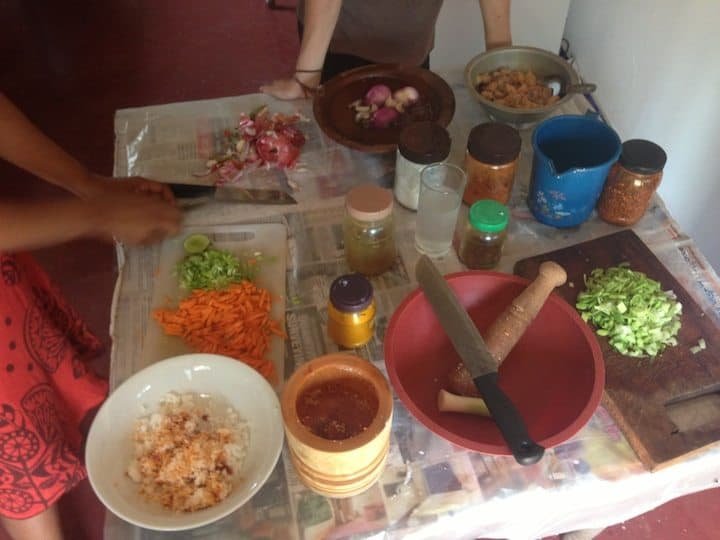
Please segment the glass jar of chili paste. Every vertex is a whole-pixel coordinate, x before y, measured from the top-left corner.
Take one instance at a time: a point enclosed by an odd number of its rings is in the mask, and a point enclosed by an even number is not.
[[[466,204],[471,205],[478,200],[491,199],[507,205],[511,197],[521,146],[521,137],[516,129],[508,125],[496,122],[488,122],[476,126],[471,130],[468,137],[465,167],[467,175],[467,183],[464,193],[463,199]]]
[[[640,139],[633,139],[623,143],[621,156],[610,172],[604,186],[598,205],[598,214],[605,221],[616,225],[629,226],[633,225],[641,219],[647,210],[651,199],[661,181],[662,173],[667,157],[663,149],[653,142]]]
[[[354,348],[364,345],[372,339],[374,332],[376,311],[372,285],[369,280],[359,273],[343,275],[335,279],[331,285],[329,294],[328,315],[328,333],[331,339],[341,347]]]

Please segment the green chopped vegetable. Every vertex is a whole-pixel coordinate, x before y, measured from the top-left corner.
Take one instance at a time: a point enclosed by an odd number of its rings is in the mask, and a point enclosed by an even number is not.
[[[621,354],[634,357],[655,357],[667,347],[677,345],[676,337],[681,325],[679,317],[682,311],[682,305],[676,301],[673,291],[663,291],[659,282],[649,278],[643,273],[631,270],[626,263],[615,267],[593,270],[589,277],[585,277],[586,290],[578,295],[576,306],[584,320],[593,324],[597,329],[597,334],[608,338],[610,344]]]
[[[689,351],[693,354],[696,354],[707,348],[706,341],[702,338],[700,338],[697,344],[697,345],[691,347]]]
[[[188,255],[178,264],[176,270],[181,287],[188,290],[203,289],[217,289],[226,287],[232,283],[254,279],[258,268],[258,259],[253,257],[247,260],[242,260],[228,251],[220,250],[210,246],[200,253]]]

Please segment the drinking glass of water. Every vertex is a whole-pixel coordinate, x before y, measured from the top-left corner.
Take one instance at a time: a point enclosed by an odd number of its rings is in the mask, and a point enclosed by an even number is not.
[[[415,238],[415,243],[417,250],[431,257],[441,257],[448,253],[451,246],[459,210],[466,182],[465,172],[458,166],[448,163],[436,163],[427,166],[422,169],[417,215]]]

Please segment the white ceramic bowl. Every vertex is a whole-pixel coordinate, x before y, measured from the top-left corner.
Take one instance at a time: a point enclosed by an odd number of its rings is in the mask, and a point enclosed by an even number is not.
[[[86,462],[90,483],[96,494],[106,507],[122,519],[141,527],[157,530],[181,530],[195,528],[215,521],[233,512],[253,496],[265,482],[275,466],[283,445],[283,422],[278,398],[270,384],[252,368],[234,359],[210,354],[188,354],[167,359],[151,365],[129,378],[114,391],[100,409],[90,429],[86,447]],[[139,484],[134,483],[125,473],[133,455],[132,433],[136,419],[155,409],[162,397],[170,391],[203,393],[224,398],[249,425],[250,438],[247,455],[240,475],[242,479],[226,499],[213,507],[189,513],[178,513],[146,500],[138,493]]]

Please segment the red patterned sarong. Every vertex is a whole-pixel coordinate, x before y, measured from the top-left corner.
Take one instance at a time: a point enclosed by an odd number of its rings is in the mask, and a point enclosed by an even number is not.
[[[20,519],[31,517],[45,510],[86,476],[80,453],[82,438],[79,426],[87,412],[101,403],[107,393],[107,383],[97,378],[86,369],[85,361],[99,352],[101,345],[57,291],[51,285],[48,277],[28,254],[10,255],[0,254],[0,515]]]

